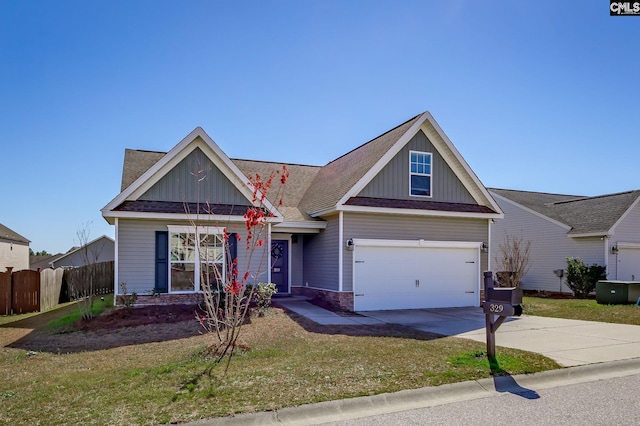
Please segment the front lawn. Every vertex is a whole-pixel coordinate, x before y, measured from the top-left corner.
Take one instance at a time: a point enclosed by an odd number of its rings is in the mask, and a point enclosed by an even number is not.
[[[0,349],[0,424],[154,424],[185,421],[235,413],[278,409],[283,407],[490,377],[485,344],[451,337],[442,337],[399,326],[320,326],[296,315],[275,309],[265,317],[253,319],[243,330],[245,342],[251,343],[251,351],[234,359],[225,378],[217,368],[211,377],[201,374],[207,365],[201,356],[208,337],[199,335],[197,321],[148,325],[117,331],[76,332],[53,335],[51,329],[38,330]],[[556,363],[540,355],[500,347],[498,361],[501,368],[511,374],[529,373],[558,368]],[[106,349],[67,353],[55,349],[58,342],[76,339],[87,345],[92,341],[113,343]],[[187,337],[158,341],[151,339],[159,327],[173,327]],[[149,343],[131,344],[129,338],[148,338]],[[114,344],[113,334],[118,333],[127,344]],[[0,327],[0,334],[9,332],[11,324]],[[36,345],[37,351],[30,352],[31,345]]]
[[[594,299],[559,299],[535,297],[523,297],[523,310],[524,314],[550,317],[583,320],[623,324],[640,325],[640,309],[631,304],[623,305],[610,305],[598,304]]]

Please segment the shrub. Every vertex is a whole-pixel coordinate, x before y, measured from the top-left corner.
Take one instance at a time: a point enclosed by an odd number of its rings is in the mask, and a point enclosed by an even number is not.
[[[277,289],[276,284],[272,283],[267,283],[259,282],[255,291],[254,298],[256,303],[256,307],[253,312],[262,318],[271,306],[271,300],[273,295],[277,293]]]
[[[595,264],[588,266],[585,263],[581,258],[567,258],[566,279],[566,285],[573,291],[576,298],[586,298],[595,288],[597,281],[606,278],[606,267]]]
[[[137,300],[138,296],[136,292],[129,294],[127,291],[127,286],[126,282],[121,282],[120,286],[120,290],[121,294],[117,298],[118,302],[126,308],[130,308],[134,306]]]

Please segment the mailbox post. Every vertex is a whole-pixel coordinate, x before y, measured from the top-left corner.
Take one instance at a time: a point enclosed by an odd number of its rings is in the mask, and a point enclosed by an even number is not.
[[[484,290],[485,299],[483,303],[483,308],[486,319],[486,328],[487,356],[490,361],[495,361],[495,332],[505,320],[509,316],[520,316],[522,313],[522,290],[520,287],[500,288],[494,288],[494,283],[492,271],[484,271]]]

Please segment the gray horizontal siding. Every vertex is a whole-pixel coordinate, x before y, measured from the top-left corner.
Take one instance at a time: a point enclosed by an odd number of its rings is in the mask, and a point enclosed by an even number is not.
[[[414,240],[472,242],[488,243],[488,219],[476,219],[414,216],[382,215],[355,213],[344,213],[344,240],[342,244],[346,245],[346,241],[353,238],[372,239],[407,240]],[[352,291],[353,285],[353,251],[344,250],[343,267],[343,291]],[[488,253],[481,253],[481,270],[488,270]]]
[[[117,230],[118,254],[118,286],[122,281],[126,283],[128,293],[146,294],[155,288],[155,231],[168,231],[165,223],[153,221],[129,220],[119,219]]]
[[[327,219],[327,227],[318,234],[304,235],[304,244],[303,248],[304,252],[303,265],[303,281],[302,285],[330,290],[339,290],[339,276],[338,272],[339,254],[339,223],[338,216],[336,215]]]
[[[491,230],[491,246],[490,250],[493,268],[497,269],[496,258],[500,246],[504,244],[507,236],[521,238],[525,241],[530,241],[530,270],[523,280],[522,284],[524,289],[558,292],[571,292],[552,271],[559,269],[566,269],[566,258],[571,257],[579,257],[589,264],[596,263],[600,265],[605,265],[604,252],[604,242],[600,237],[586,238],[569,238],[566,229],[539,216],[528,212],[508,202],[496,197],[499,204],[505,214],[505,219],[496,220]]]
[[[115,253],[114,252],[115,246],[114,242],[106,238],[102,238],[88,245],[84,248],[81,248],[75,252],[53,263],[54,268],[69,266],[74,266],[74,267],[97,263],[114,261],[115,257]]]
[[[200,149],[198,147],[179,163],[139,198],[142,200],[157,201],[191,202],[204,202],[234,205],[250,205],[249,201],[244,196],[233,184],[211,161]]]
[[[431,201],[450,202],[476,204],[474,199],[423,132],[419,131],[411,140],[365,187],[358,195],[368,197],[414,200],[427,199]],[[409,195],[409,150],[432,153],[432,194],[431,198],[415,197]]]
[[[140,220],[126,220],[120,219],[118,225],[118,282],[126,282],[128,293],[136,292],[140,294],[146,294],[155,288],[155,231],[168,231],[167,224],[189,226],[188,222],[175,221],[171,222]],[[269,255],[266,227],[261,234],[256,234],[256,238],[261,239],[265,242],[261,247],[247,248],[246,237],[246,230],[242,227],[227,226],[228,231],[240,234],[240,241],[237,246],[238,268],[241,278],[247,270],[250,274],[249,283],[268,281]],[[206,224],[210,226],[225,226],[218,224]]]

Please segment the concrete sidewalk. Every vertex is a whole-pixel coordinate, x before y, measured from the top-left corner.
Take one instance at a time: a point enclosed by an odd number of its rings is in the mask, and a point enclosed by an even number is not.
[[[554,360],[565,367],[636,358],[640,357],[640,326],[541,317],[524,315],[507,319],[496,332],[496,345],[540,353]],[[379,311],[362,312],[348,316],[339,315],[314,305],[304,298],[274,299],[274,303],[282,306],[323,325],[365,325],[390,323],[408,326],[424,331],[470,339],[481,342],[486,342],[485,315],[480,307]]]
[[[283,307],[315,322],[321,325],[368,325],[383,324],[386,322],[374,318],[356,314],[351,315],[347,314],[341,315],[331,311],[322,308],[309,302],[307,297],[300,296],[294,296],[290,297],[273,298],[272,302],[274,305]]]

